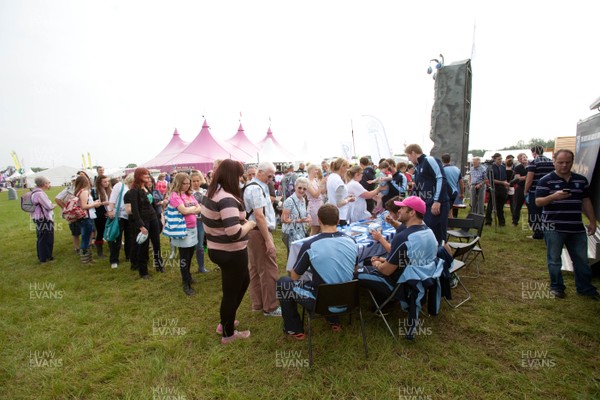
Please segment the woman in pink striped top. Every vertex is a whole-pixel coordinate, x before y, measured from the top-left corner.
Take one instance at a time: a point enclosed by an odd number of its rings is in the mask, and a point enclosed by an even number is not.
[[[207,240],[208,254],[211,261],[219,266],[222,274],[222,289],[223,293],[220,311],[221,322],[217,327],[217,333],[222,335],[221,344],[227,344],[238,339],[247,339],[250,335],[250,331],[238,331],[234,328],[239,324],[235,319],[235,315],[248,287],[250,279],[248,269],[247,233],[255,227],[255,222],[246,220],[246,214],[241,197],[239,181],[245,171],[241,163],[226,158],[215,172],[207,193],[202,202],[202,220]]]

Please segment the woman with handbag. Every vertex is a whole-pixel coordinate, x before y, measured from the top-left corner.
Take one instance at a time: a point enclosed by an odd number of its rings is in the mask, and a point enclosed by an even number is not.
[[[101,204],[96,210],[96,219],[94,220],[96,231],[95,247],[96,247],[98,258],[104,258],[103,251],[104,235],[105,227],[107,220],[107,215],[106,206],[108,206],[111,191],[110,178],[100,174],[95,181],[95,186],[92,190],[91,193],[93,200],[100,200]]]
[[[307,178],[301,177],[296,179],[294,193],[284,201],[282,215],[282,240],[286,247],[289,257],[289,249],[290,243],[306,237],[306,225],[311,223],[312,219],[307,210],[304,196],[307,190],[309,183]]]
[[[239,324],[235,319],[237,310],[246,292],[250,282],[248,266],[247,238],[248,232],[256,227],[255,221],[246,221],[246,214],[239,185],[239,180],[244,172],[243,164],[226,158],[215,172],[202,205],[202,220],[207,241],[209,259],[220,267],[222,278],[222,288],[223,294],[220,309],[220,321],[215,332],[222,335],[221,344],[227,344],[238,339],[247,339],[250,335],[250,331],[238,331],[234,328]]]
[[[81,235],[80,260],[82,264],[87,264],[93,262],[91,249],[89,249],[90,245],[90,240],[93,229],[93,220],[96,216],[95,209],[101,205],[100,200],[94,201],[90,193],[91,186],[90,181],[86,175],[82,174],[77,177],[75,184],[75,195],[79,200],[79,207],[86,212],[83,218],[76,222],[80,225]]]
[[[197,216],[201,210],[200,206],[192,193],[190,176],[186,173],[179,173],[175,176],[169,200],[169,205],[177,210],[184,218],[186,227],[185,236],[171,239],[172,245],[179,248],[180,260],[180,268],[183,284],[183,290],[186,295],[190,296],[196,293],[191,287],[192,279],[190,269],[194,251],[198,242],[197,229]]]
[[[150,181],[150,174],[148,170],[144,168],[137,168],[134,172],[134,181],[132,186],[128,193],[128,196],[131,202],[131,213],[129,221],[137,235],[138,240],[133,243],[133,251],[137,256],[137,269],[142,279],[149,279],[148,268],[148,259],[149,243],[151,240],[153,247],[153,256],[155,267],[159,272],[163,272],[162,261],[160,253],[160,233],[158,219],[155,211],[153,205],[154,198],[148,189],[148,185]]]

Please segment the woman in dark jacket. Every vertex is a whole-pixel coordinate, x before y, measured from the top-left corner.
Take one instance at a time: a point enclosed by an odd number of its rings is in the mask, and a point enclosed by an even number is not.
[[[137,168],[134,173],[134,181],[131,189],[129,195],[131,202],[131,209],[130,224],[132,224],[134,232],[148,236],[149,240],[147,239],[140,243],[136,240],[133,245],[133,251],[137,253],[137,269],[142,279],[146,279],[150,278],[148,271],[148,254],[150,241],[152,242],[153,246],[154,263],[157,271],[163,272],[162,261],[160,253],[160,231],[158,218],[153,205],[154,199],[148,188],[150,181],[150,174],[148,170],[144,168]]]

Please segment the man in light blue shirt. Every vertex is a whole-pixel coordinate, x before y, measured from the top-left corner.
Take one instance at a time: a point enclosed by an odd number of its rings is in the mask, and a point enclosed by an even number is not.
[[[462,204],[464,197],[464,183],[463,178],[461,172],[459,168],[455,166],[450,164],[451,158],[450,154],[447,153],[442,155],[441,160],[443,164],[446,177],[452,193],[450,197],[451,214],[448,216],[454,218],[458,217],[458,209],[454,209],[451,205],[458,204]]]

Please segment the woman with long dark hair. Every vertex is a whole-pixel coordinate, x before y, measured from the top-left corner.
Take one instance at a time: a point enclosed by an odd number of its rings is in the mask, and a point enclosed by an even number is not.
[[[98,258],[104,258],[103,251],[103,247],[104,239],[103,241],[105,227],[107,219],[107,215],[106,206],[108,206],[111,192],[110,178],[100,174],[96,179],[95,183],[95,187],[91,192],[93,200],[99,200],[101,204],[96,210],[96,219],[94,220],[96,231],[95,247],[96,247]]]
[[[239,181],[245,171],[241,163],[226,158],[221,163],[208,187],[207,195],[203,197],[202,220],[207,240],[209,259],[219,266],[222,274],[222,288],[223,294],[220,309],[220,322],[217,327],[217,333],[222,334],[221,343],[227,344],[238,339],[247,339],[250,335],[250,331],[238,331],[234,328],[239,324],[235,319],[236,313],[250,282],[248,267],[247,236],[248,232],[256,226],[255,222],[246,220],[246,213],[241,196]]]
[[[148,170],[144,168],[137,168],[134,172],[134,181],[129,192],[129,197],[131,201],[131,215],[129,220],[133,227],[134,232],[142,233],[151,239],[145,240],[139,244],[137,240],[133,244],[133,250],[137,255],[137,269],[142,279],[149,279],[148,268],[148,254],[150,241],[152,242],[153,248],[154,263],[157,271],[163,272],[162,262],[160,252],[160,233],[158,219],[156,213],[152,204],[154,200],[152,195],[148,189],[148,185],[150,181],[150,174]]]
[[[180,270],[183,282],[183,290],[186,295],[190,296],[196,293],[191,287],[192,279],[190,269],[195,248],[198,242],[197,227],[197,216],[201,210],[200,206],[192,193],[190,176],[186,173],[181,172],[176,175],[172,184],[172,188],[169,199],[169,204],[177,209],[184,217],[186,224],[186,236],[180,239],[172,238],[171,241],[172,246],[179,248],[180,260]]]

